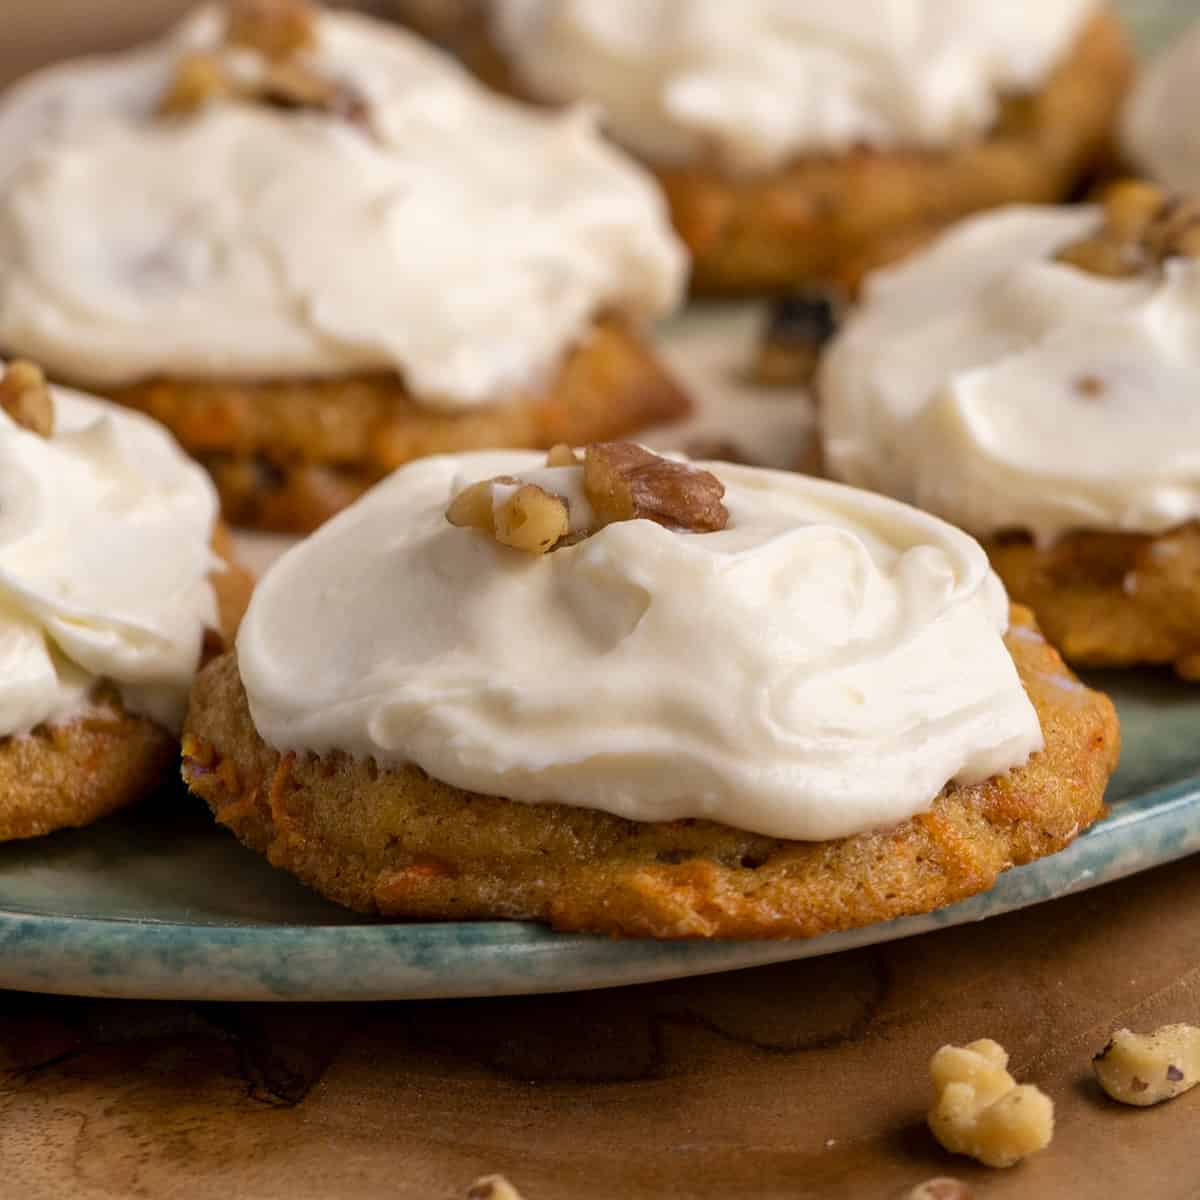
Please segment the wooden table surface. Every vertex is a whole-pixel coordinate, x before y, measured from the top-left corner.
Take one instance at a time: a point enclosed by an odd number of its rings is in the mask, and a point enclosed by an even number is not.
[[[502,1170],[533,1200],[900,1198],[915,1182],[944,1173],[969,1182],[976,1197],[1188,1200],[1200,1196],[1200,1089],[1156,1110],[1122,1109],[1103,1097],[1091,1081],[1089,1058],[1114,1028],[1200,1019],[1200,870],[1188,860],[1113,886],[975,926],[824,959],[698,980],[599,993],[523,999],[337,1006],[240,1006],[101,1002],[0,993],[0,1196],[36,1200],[135,1198],[211,1200],[454,1200],[481,1173]],[[924,1127],[928,1057],[939,1044],[992,1036],[1011,1049],[1015,1074],[1042,1086],[1056,1100],[1058,1128],[1050,1149],[1009,1172],[989,1171],[940,1153]]]
[[[454,1200],[481,1173],[502,1170],[533,1200],[623,1200],[842,1197],[892,1199],[928,1177],[949,1173],[969,1182],[977,1197],[1200,1198],[1200,1091],[1150,1111],[1124,1110],[1107,1101],[1091,1082],[1089,1058],[1114,1028],[1200,1020],[1200,870],[1187,861],[1108,888],[986,923],[826,959],[699,980],[592,994],[511,1000],[347,1006],[233,1006],[103,1002],[0,993],[0,1196],[32,1200],[343,1200]],[[940,1044],[991,1036],[1010,1048],[1017,1077],[1039,1083],[1057,1102],[1058,1131],[1049,1151],[1010,1172],[988,1171],[941,1154],[924,1128],[928,1057]],[[0,80],[60,51],[119,43],[169,20],[185,4],[172,0],[2,0]]]

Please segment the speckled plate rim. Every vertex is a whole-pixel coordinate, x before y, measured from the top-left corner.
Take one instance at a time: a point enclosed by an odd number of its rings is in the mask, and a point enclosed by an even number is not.
[[[992,891],[932,913],[813,939],[772,942],[656,942],[559,935],[525,923],[475,923],[323,926],[190,924],[140,919],[96,919],[37,915],[0,909],[0,988],[97,997],[210,1001],[356,1001],[496,996],[595,989],[694,976],[829,954],[980,920],[1095,887],[1200,851],[1200,781],[1197,777],[1127,801],[1065,851],[1004,875]]]

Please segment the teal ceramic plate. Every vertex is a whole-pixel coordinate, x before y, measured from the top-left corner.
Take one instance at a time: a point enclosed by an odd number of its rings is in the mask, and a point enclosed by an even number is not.
[[[807,941],[760,944],[651,943],[556,935],[529,925],[494,923],[394,925],[366,922],[325,903],[236,844],[182,794],[158,806],[156,815],[134,814],[85,830],[0,848],[0,987],[96,996],[222,1000],[360,1000],[515,994],[605,987],[701,974],[824,954],[984,918],[1111,881],[1200,850],[1200,693],[1163,674],[1095,679],[1117,697],[1127,752],[1110,792],[1111,815],[1059,855],[1007,874],[992,892],[935,913]]]
[[[1123,720],[1125,755],[1109,794],[1111,815],[1061,854],[1007,874],[992,891],[967,902],[931,914],[808,941],[761,944],[652,943],[560,936],[522,924],[391,925],[366,922],[325,903],[239,846],[181,794],[164,800],[152,810],[39,841],[0,847],[0,987],[93,996],[222,1000],[359,1000],[515,994],[595,988],[695,975],[825,954],[985,918],[1094,886],[1200,851],[1200,690],[1157,675],[1116,675],[1091,681],[1116,696]],[[803,449],[804,429],[786,403],[739,391],[733,381],[749,349],[753,316],[722,311],[688,318],[670,339],[675,365],[706,401],[692,433],[701,439],[752,434],[763,459],[789,466]],[[1200,12],[1190,0],[1127,0],[1122,5],[1145,47],[1152,48]],[[270,556],[270,544],[249,549]]]

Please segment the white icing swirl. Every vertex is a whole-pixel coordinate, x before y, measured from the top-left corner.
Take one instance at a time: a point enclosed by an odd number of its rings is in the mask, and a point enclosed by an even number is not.
[[[541,457],[512,452],[431,458],[403,469],[275,564],[260,583],[237,642],[239,665],[257,730],[279,750],[344,751],[388,765],[415,763],[435,778],[476,792],[598,809],[641,821],[705,818],[787,839],[827,839],[892,825],[926,809],[949,779],[975,783],[1024,762],[1041,744],[1040,726],[1001,637],[1009,620],[1006,598],[977,543],[936,519],[879,497],[791,474],[708,463],[726,484],[730,526],[718,534],[685,534],[645,521],[618,523],[575,545],[538,558],[504,548],[482,532],[450,527],[444,514],[450,499],[471,481],[532,471]],[[540,476],[566,496],[578,489],[552,472]]]
[[[1200,127],[1196,119],[1200,106],[1200,24],[1176,41],[1145,70],[1128,102],[1122,121],[1123,146],[1133,162],[1155,179],[1178,191],[1200,191]]]
[[[164,430],[148,419],[64,388],[52,389],[56,427],[48,440],[21,428],[0,410],[0,717],[0,736],[24,734],[42,722],[63,722],[88,710],[90,693],[100,679],[115,684],[126,707],[175,731],[181,725],[205,630],[216,625],[215,597],[208,577],[216,564],[209,546],[217,514],[216,494],[206,474],[186,458]]]
[[[999,94],[1037,89],[1063,57],[1096,7],[1096,0],[1041,0],[1036,4],[974,0],[564,0],[487,0],[495,36],[527,87],[544,98],[559,101],[585,99],[600,104],[613,136],[654,162],[675,163],[712,158],[734,172],[770,169],[797,155],[845,151],[859,145],[941,148],[985,134],[995,119]]]
[[[0,105],[0,344],[40,361],[60,375],[107,387],[159,374],[176,377],[290,377],[395,368],[427,406],[448,409],[491,403],[551,372],[603,310],[645,319],[670,311],[680,295],[686,263],[654,183],[599,136],[585,113],[545,114],[493,97],[445,56],[411,36],[348,13],[321,15],[312,60],[317,69],[358,89],[370,107],[368,131],[332,116],[288,113],[244,103],[213,104],[194,117],[161,121],[151,115],[183,53],[220,45],[222,21],[206,11],[157,46],[111,59],[63,65],[17,86]],[[257,56],[240,50],[231,59],[239,70],[254,70]]]
[[[1162,277],[1104,278],[1052,260],[1056,249],[1094,233],[1102,220],[1096,208],[1017,207],[971,219],[942,238],[932,249],[870,279],[863,302],[828,353],[820,375],[825,456],[834,476],[924,507],[983,537],[1014,528],[1029,531],[1044,545],[1077,528],[1158,534],[1200,515],[1200,261],[1170,261]]]

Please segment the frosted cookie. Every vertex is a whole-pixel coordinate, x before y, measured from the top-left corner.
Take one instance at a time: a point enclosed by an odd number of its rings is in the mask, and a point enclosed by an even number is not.
[[[833,476],[927,508],[982,539],[1015,601],[1034,607],[1049,637],[1072,662],[1094,666],[1172,663],[1184,676],[1200,676],[1200,407],[1195,402],[1200,374],[1200,207],[1136,182],[1113,190],[1106,208],[1016,208],[970,220],[905,265],[874,276],[820,370],[824,460]]]
[[[40,360],[51,373],[156,416],[213,472],[230,520],[285,531],[312,529],[396,466],[422,455],[476,447],[533,447],[616,436],[685,412],[687,400],[642,340],[641,327],[676,306],[687,262],[652,179],[603,140],[585,114],[554,115],[497,98],[424,40],[358,15],[320,11],[299,0],[235,0],[200,12],[157,44],[110,58],[68,63],[34,75],[0,99],[0,348]]]
[[[775,290],[832,278],[851,283],[865,270],[902,255],[962,214],[1005,203],[1062,199],[1107,153],[1116,116],[1133,67],[1124,36],[1110,6],[1093,0],[1052,0],[1035,5],[975,0],[905,0],[885,6],[860,0],[831,5],[820,0],[468,0],[435,5],[426,0],[400,0],[393,7],[450,44],[485,78],[511,93],[555,103],[583,101],[600,107],[611,135],[653,167],[668,195],[675,223],[695,259],[694,283],[700,290],[720,292]]]
[[[66,826],[84,825],[140,799],[168,778],[178,759],[178,735],[191,685],[205,647],[219,650],[222,634],[232,635],[248,598],[249,578],[229,562],[212,484],[159,427],[144,417],[63,388],[47,388],[37,368],[19,362],[0,377],[0,629],[4,666],[0,689],[0,841],[36,836]]]
[[[669,938],[807,936],[928,910],[987,888],[1005,868],[1056,851],[1099,816],[1119,742],[1111,704],[1076,681],[1022,609],[1013,612],[979,545],[939,520],[883,498],[785,472],[662,459],[636,446],[609,444],[551,456],[505,453],[432,458],[402,469],[276,564],[260,584],[235,648],[198,677],[184,739],[184,778],[245,843],[336,901],[367,913],[416,918],[532,918],[562,929]]]

